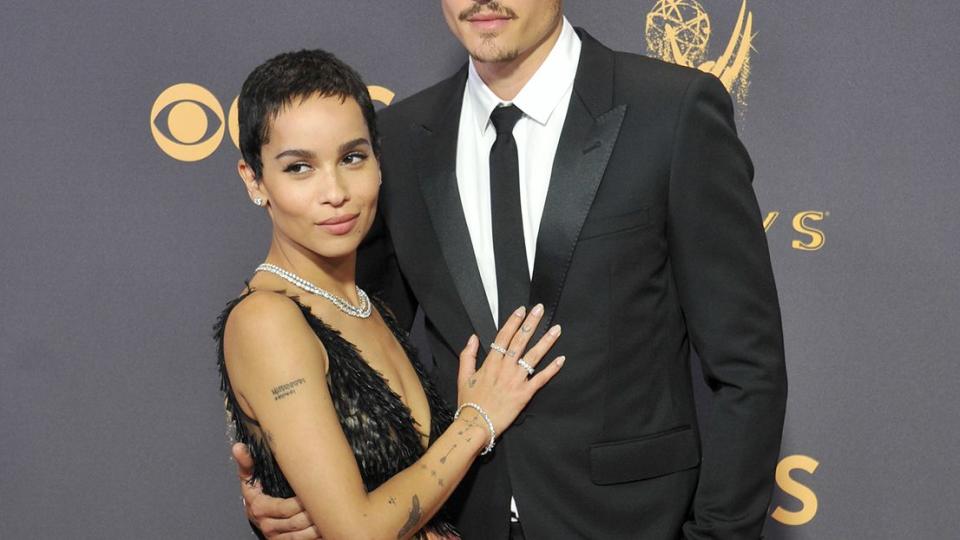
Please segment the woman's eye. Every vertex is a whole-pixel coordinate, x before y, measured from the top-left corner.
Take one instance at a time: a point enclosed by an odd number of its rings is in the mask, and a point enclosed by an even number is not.
[[[343,157],[342,162],[348,165],[353,165],[361,162],[367,157],[365,153],[359,152],[352,152]]]
[[[284,172],[296,174],[300,174],[309,171],[309,165],[305,163],[294,163],[287,166],[284,170]]]

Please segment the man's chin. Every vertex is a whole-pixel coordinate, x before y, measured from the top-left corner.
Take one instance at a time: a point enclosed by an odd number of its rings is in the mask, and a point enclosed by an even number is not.
[[[518,49],[505,49],[494,43],[488,41],[474,48],[470,51],[470,55],[475,61],[483,63],[500,63],[512,61],[520,55]]]

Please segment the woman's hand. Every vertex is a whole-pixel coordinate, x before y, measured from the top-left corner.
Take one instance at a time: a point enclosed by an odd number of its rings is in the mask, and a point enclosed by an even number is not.
[[[527,316],[525,307],[518,308],[501,327],[489,352],[480,369],[476,370],[476,356],[479,349],[479,340],[474,334],[461,354],[458,382],[459,403],[474,403],[480,406],[490,418],[498,436],[506,430],[537,391],[545,385],[562,367],[565,357],[561,356],[532,376],[524,363],[532,369],[537,367],[541,360],[560,335],[560,325],[553,326],[532,348],[524,352],[543,315],[543,305],[537,304]]]

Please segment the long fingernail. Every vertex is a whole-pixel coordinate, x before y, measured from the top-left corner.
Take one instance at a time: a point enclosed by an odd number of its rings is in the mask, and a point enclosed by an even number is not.
[[[561,333],[561,326],[559,325],[554,325],[549,331],[550,335],[555,337],[560,335]]]
[[[515,316],[522,318],[525,314],[526,310],[525,306],[521,306],[515,310],[513,314]]]
[[[532,313],[537,316],[538,316],[542,314],[544,310],[544,308],[542,304],[538,304],[533,308]]]
[[[556,364],[559,366],[557,367],[561,367],[564,365],[565,361],[565,356],[561,356],[556,359]]]
[[[476,344],[478,337],[474,334],[472,334],[468,340],[467,346],[470,347],[474,346]]]

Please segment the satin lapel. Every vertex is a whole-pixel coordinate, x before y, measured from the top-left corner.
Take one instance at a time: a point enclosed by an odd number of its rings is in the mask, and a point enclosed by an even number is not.
[[[447,106],[438,107],[436,114],[425,122],[411,127],[421,189],[443,256],[469,319],[484,348],[495,338],[496,329],[480,275],[463,211],[456,178],[456,155],[459,121],[465,79],[465,75],[453,89]],[[428,260],[420,264],[432,264]]]
[[[538,236],[530,300],[531,304],[542,302],[545,307],[545,324],[541,324],[533,343],[552,323],[580,230],[590,209],[616,142],[627,109],[626,105],[612,106],[613,53],[581,31],[583,43],[580,62],[573,93],[556,154],[546,201]]]

